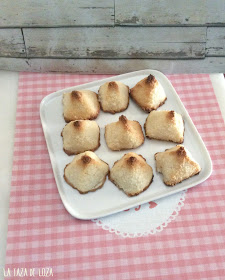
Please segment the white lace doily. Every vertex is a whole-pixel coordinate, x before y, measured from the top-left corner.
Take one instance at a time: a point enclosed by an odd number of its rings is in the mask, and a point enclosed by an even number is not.
[[[163,230],[171,221],[175,219],[184,203],[186,190],[176,194],[154,201],[124,211],[116,214],[101,218],[92,220],[94,222],[105,230],[107,230],[121,236],[130,238],[137,237],[145,236],[151,234],[155,234]]]

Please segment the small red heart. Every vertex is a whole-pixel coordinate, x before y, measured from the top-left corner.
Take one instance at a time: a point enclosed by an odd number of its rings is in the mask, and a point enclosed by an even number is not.
[[[149,208],[155,208],[157,205],[158,204],[152,201],[150,203],[149,201],[149,206],[150,204]]]

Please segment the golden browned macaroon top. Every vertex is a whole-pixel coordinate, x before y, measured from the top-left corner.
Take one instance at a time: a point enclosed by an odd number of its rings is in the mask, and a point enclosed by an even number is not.
[[[130,156],[127,160],[127,164],[131,166],[132,166],[136,163],[134,162],[137,162],[137,158],[133,156]]]
[[[89,164],[92,160],[92,158],[91,157],[87,155],[83,155],[81,158],[81,162],[85,165]]]
[[[122,115],[119,117],[119,121],[125,128],[125,129],[129,130],[130,125],[131,127],[131,122],[130,124],[126,116]]]
[[[175,112],[173,111],[168,111],[167,115],[168,119],[173,120],[174,120],[175,116]]]
[[[174,151],[170,153],[175,153],[179,156],[178,157],[183,159],[184,158],[188,155],[187,154],[183,146],[181,146],[176,150],[178,151]]]
[[[143,155],[138,155],[135,153],[131,153],[131,152],[125,155],[126,161],[126,165],[127,163],[128,168],[132,168],[136,167],[135,168],[139,166],[140,167],[144,165],[146,165],[146,159],[141,156]]]
[[[119,119],[122,123],[127,124],[128,120],[126,116],[122,115],[119,117]]]
[[[69,155],[78,154],[87,151],[95,151],[100,145],[100,129],[98,125],[95,121],[91,120],[80,120],[76,121],[72,121],[65,126],[61,134],[63,138],[63,148],[65,152]]]
[[[130,92],[131,96],[136,103],[145,111],[147,112],[151,112],[152,110],[156,110],[159,106],[163,105],[166,99],[166,96],[163,88],[161,85],[154,76],[150,74],[150,75],[146,77],[140,81],[132,88]]]
[[[91,191],[95,191],[103,186],[107,175],[109,171],[109,167],[107,163],[103,161],[94,153],[90,151],[87,151],[83,153],[75,156],[72,162],[67,165],[64,170],[64,178],[67,183],[71,186],[76,189],[82,194],[87,193]]]
[[[82,122],[80,121],[74,121],[74,123],[73,124],[76,129],[80,129],[82,126]]]
[[[178,145],[170,149],[165,150],[164,152],[160,152],[155,154],[156,165],[156,169],[158,172],[163,174],[163,180],[166,185],[171,186],[175,185],[178,183],[182,182],[182,181],[191,177],[199,173],[201,169],[199,165],[192,157],[190,153],[185,147],[181,145]]]
[[[72,91],[71,94],[71,99],[73,100],[77,100],[81,101],[82,93],[78,91]]]
[[[119,160],[115,162],[110,172],[109,178],[114,184],[125,192],[129,196],[134,196],[139,194],[148,188],[152,181],[153,177],[153,172],[151,167],[147,164],[145,159],[142,156],[132,152],[126,154]]]
[[[118,84],[114,81],[108,83],[108,88],[111,89],[112,89],[116,92],[120,91],[119,90]]]
[[[105,112],[112,113],[112,114],[124,111],[128,107],[129,103],[129,87],[119,81],[110,81],[112,82],[107,82],[100,86],[98,93],[98,97],[101,107],[101,109]]]
[[[154,76],[150,74],[149,76],[145,78],[145,81],[147,85],[152,87],[156,85],[157,83],[158,85],[158,82]]]
[[[78,91],[76,90],[68,93],[64,93],[63,98],[63,115],[66,122],[68,122],[76,120],[91,120],[97,118],[98,115],[100,110],[100,105],[98,101],[97,95],[95,92],[88,90],[80,90]]]
[[[138,147],[144,143],[144,135],[141,126],[137,121],[133,121],[129,120],[123,115],[121,116],[120,116],[118,121],[113,123],[108,124],[105,128],[105,139],[108,147],[112,150],[120,150],[137,148]]]
[[[184,139],[184,123],[183,119],[181,115],[173,111],[161,111],[157,110],[157,111],[153,110],[148,116],[144,125],[146,136],[147,137],[151,139],[163,140],[164,141],[169,141],[177,143],[183,143]]]

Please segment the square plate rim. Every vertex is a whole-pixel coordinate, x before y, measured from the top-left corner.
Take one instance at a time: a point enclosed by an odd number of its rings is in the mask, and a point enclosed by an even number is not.
[[[195,131],[195,135],[201,143],[205,151],[207,158],[208,166],[208,171],[206,175],[200,180],[196,183],[191,184],[178,189],[175,189],[168,194],[168,193],[161,195],[156,196],[150,200],[155,200],[172,195],[179,192],[189,189],[196,186],[200,184],[209,178],[212,173],[213,167],[211,158],[207,148],[192,120],[189,114],[176,91],[169,79],[161,72],[157,70],[148,69],[141,70],[130,72],[119,75],[110,76],[110,77],[99,80],[62,89],[51,93],[47,95],[41,100],[40,105],[40,118],[46,143],[55,180],[60,197],[63,204],[66,210],[74,217],[83,220],[89,220],[98,218],[103,217],[117,213],[127,209],[127,207],[122,208],[102,215],[90,215],[80,214],[79,211],[75,211],[73,207],[68,203],[66,198],[61,189],[60,183],[57,178],[56,170],[55,166],[56,162],[54,154],[51,150],[50,145],[48,139],[49,137],[45,120],[44,108],[46,103],[53,98],[62,95],[66,92],[77,89],[82,89],[90,87],[98,86],[99,83],[104,83],[112,80],[112,77],[115,81],[121,78],[130,78],[136,75],[143,75],[156,74],[162,76],[167,82],[181,108],[185,111],[189,118],[188,119],[189,123],[194,131]],[[141,201],[134,203],[129,206],[130,208],[149,202],[149,198],[148,198]]]

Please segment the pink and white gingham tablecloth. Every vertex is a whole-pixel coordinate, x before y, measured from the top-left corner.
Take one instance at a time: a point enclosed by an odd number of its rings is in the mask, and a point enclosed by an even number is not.
[[[91,221],[83,221],[73,218],[65,209],[60,199],[55,182],[39,117],[39,105],[44,96],[61,89],[99,79],[105,78],[105,75],[84,75],[21,73],[19,79],[19,87],[17,111],[13,169],[7,244],[6,271],[21,268],[31,269],[35,272],[34,276],[25,275],[22,279],[39,279],[38,271],[43,268],[52,268],[53,275],[48,278],[55,279],[109,280],[138,279],[215,279],[225,279],[225,127],[217,101],[208,75],[204,74],[192,75],[172,75],[168,76],[184,104],[203,139],[210,153],[213,163],[213,173],[209,179],[198,187],[188,190],[185,203],[177,218],[168,225],[162,232],[144,237],[130,238],[125,238],[104,230]],[[20,279],[22,278],[12,275],[4,279]]]

